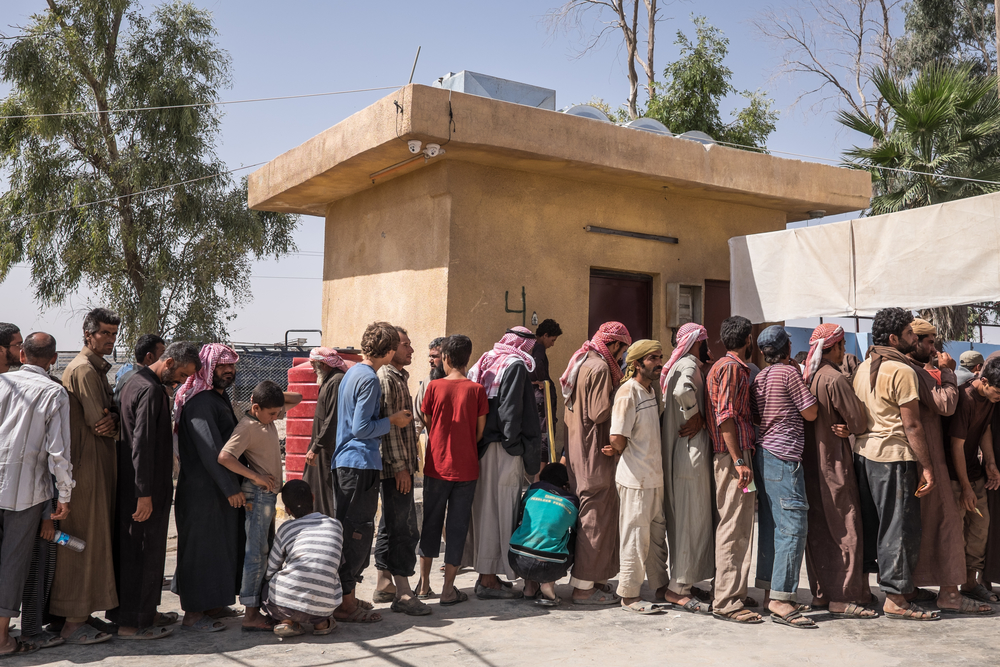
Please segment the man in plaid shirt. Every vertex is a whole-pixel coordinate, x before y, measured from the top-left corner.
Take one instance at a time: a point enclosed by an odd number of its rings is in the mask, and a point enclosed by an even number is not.
[[[764,619],[744,607],[749,575],[750,557],[750,540],[753,530],[756,493],[752,485],[753,473],[750,463],[754,448],[754,432],[750,403],[750,373],[748,359],[753,347],[752,324],[745,317],[733,316],[724,321],[721,327],[721,339],[727,349],[727,355],[713,365],[706,382],[708,420],[707,424],[714,452],[714,472],[719,522],[716,531],[716,572],[713,611],[717,618],[740,623],[761,623]]]
[[[403,427],[392,426],[389,432],[381,438],[381,454],[382,460],[381,483],[382,516],[379,527],[374,555],[378,575],[374,602],[392,602],[391,611],[417,616],[430,614],[432,609],[416,598],[407,579],[415,573],[417,544],[420,539],[413,490],[413,477],[417,470],[418,452],[416,428],[412,421]],[[382,417],[389,416],[399,411],[412,409],[413,403],[408,387],[409,374],[404,368],[412,363],[413,349],[406,330],[396,325],[400,343],[390,363],[380,368],[377,373],[382,391]]]

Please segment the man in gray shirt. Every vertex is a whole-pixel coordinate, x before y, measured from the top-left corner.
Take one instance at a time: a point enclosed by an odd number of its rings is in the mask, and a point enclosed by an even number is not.
[[[969,350],[960,354],[960,363],[955,372],[957,384],[960,386],[973,379],[979,374],[985,362],[982,354],[974,350]]]

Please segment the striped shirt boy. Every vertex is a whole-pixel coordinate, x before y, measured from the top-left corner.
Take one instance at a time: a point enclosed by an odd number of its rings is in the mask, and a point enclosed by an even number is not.
[[[760,434],[759,445],[781,460],[788,461],[801,461],[804,444],[804,421],[800,413],[816,403],[816,399],[805,384],[797,367],[777,363],[762,370],[754,380],[751,386],[752,410],[760,419]]]
[[[290,520],[278,527],[269,559],[265,578],[269,580],[268,602],[284,608],[302,612],[314,617],[330,617],[341,603],[343,594],[338,572],[341,560],[343,530],[340,522],[317,512],[299,518]]]

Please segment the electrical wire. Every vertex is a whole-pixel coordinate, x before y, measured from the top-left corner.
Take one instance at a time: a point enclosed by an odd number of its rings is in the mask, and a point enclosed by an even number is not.
[[[0,116],[0,120],[58,117],[98,114],[127,113],[142,111],[163,110],[217,106],[271,101],[300,99],[386,90],[399,90],[401,86],[378,87],[297,95],[281,96],[210,102],[146,107],[136,107],[120,109],[76,111]]]

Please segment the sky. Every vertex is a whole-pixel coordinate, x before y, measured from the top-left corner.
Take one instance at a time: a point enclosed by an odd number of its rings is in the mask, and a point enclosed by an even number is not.
[[[219,94],[223,100],[292,95],[406,84],[418,46],[422,47],[413,82],[429,84],[446,73],[470,70],[557,90],[556,108],[600,97],[614,106],[625,101],[628,91],[624,60],[619,54],[617,34],[592,51],[578,57],[580,41],[575,33],[548,31],[543,15],[559,0],[508,0],[491,3],[452,0],[363,2],[287,0],[193,0],[196,5],[213,12],[219,44],[232,58],[232,88]],[[678,56],[673,40],[678,29],[693,36],[692,13],[704,15],[731,40],[727,66],[733,70],[732,84],[739,90],[763,89],[774,99],[781,118],[768,143],[770,150],[836,159],[859,138],[837,124],[831,107],[818,111],[809,103],[792,104],[813,81],[777,76],[781,51],[757,35],[750,22],[761,10],[781,0],[705,0],[697,3],[678,1],[665,6],[657,35],[657,69]],[[321,329],[322,217],[302,216],[295,236],[300,254],[255,264],[250,275],[254,301],[241,308],[229,326],[231,341],[271,344],[282,340],[287,329]],[[296,146],[393,91],[386,91],[226,106],[217,152],[230,168],[266,161]],[[0,286],[0,320],[15,322],[23,331],[44,330],[56,336],[61,350],[78,347],[83,313],[95,303],[92,292],[82,288],[62,306],[44,310],[33,301],[28,267],[19,265]],[[45,4],[44,0],[4,0],[0,5],[0,30],[11,35]],[[736,97],[723,106],[724,119],[741,102]],[[300,334],[318,345],[318,334]],[[0,83],[0,96],[10,90]]]

